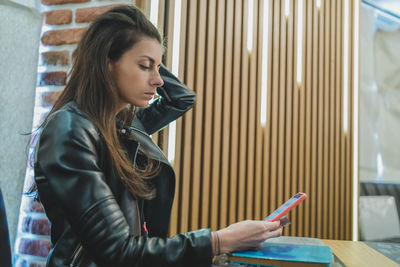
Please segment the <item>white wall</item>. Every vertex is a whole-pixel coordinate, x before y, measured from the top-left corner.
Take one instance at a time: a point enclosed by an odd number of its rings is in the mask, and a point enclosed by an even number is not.
[[[360,15],[360,56],[360,114],[359,159],[360,171],[359,176],[361,182],[372,181],[376,181],[377,171],[377,166],[378,144],[376,133],[376,122],[378,118],[378,105],[377,101],[378,95],[378,89],[375,81],[374,64],[374,38],[376,30],[376,18],[375,11],[369,7],[361,4]]]
[[[397,20],[366,5],[361,5],[360,60],[360,182],[369,182],[400,183],[400,168],[398,163],[400,156],[400,142],[398,135],[400,128],[400,79],[398,74],[400,58],[398,51],[400,44],[400,20]]]
[[[42,16],[39,11],[40,0],[16,0],[12,1],[0,0],[0,186],[3,192],[8,219],[11,243],[13,248],[16,231],[27,160],[27,145],[29,137],[20,135],[31,131],[37,74],[37,66],[39,51],[39,45],[42,20]]]

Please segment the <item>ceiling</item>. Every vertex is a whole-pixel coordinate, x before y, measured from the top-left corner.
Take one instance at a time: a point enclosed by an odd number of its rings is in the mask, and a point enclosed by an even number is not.
[[[394,15],[400,19],[400,0],[361,0],[366,3],[374,6],[381,10],[391,14]]]

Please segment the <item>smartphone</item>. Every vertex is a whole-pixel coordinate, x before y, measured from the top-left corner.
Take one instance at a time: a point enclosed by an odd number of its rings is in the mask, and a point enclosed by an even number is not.
[[[303,201],[303,200],[307,198],[307,195],[304,193],[300,192],[296,194],[282,205],[271,214],[263,220],[268,221],[277,221],[281,219],[284,216],[293,208]]]

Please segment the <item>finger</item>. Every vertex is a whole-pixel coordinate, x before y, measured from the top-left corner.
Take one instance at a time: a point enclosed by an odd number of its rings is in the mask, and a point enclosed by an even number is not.
[[[256,249],[258,249],[262,247],[264,243],[264,241],[260,242],[255,248]]]
[[[274,237],[278,237],[282,235],[283,228],[281,227],[279,227],[279,228],[273,231],[270,231],[269,234],[269,238]]]
[[[275,230],[279,228],[280,226],[280,221],[276,221],[274,222],[265,222],[266,224],[266,229],[271,230],[269,231],[274,230]]]

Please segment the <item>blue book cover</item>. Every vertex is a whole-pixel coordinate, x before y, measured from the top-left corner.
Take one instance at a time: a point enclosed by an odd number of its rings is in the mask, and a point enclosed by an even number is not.
[[[231,261],[236,262],[241,262],[247,263],[252,262],[251,259],[256,259],[261,260],[257,262],[264,260],[269,260],[288,261],[297,262],[318,263],[328,265],[333,261],[333,255],[330,246],[314,245],[292,244],[288,244],[265,242],[258,250],[252,251],[234,252],[231,257],[229,257]],[[245,261],[247,257],[250,261]]]

